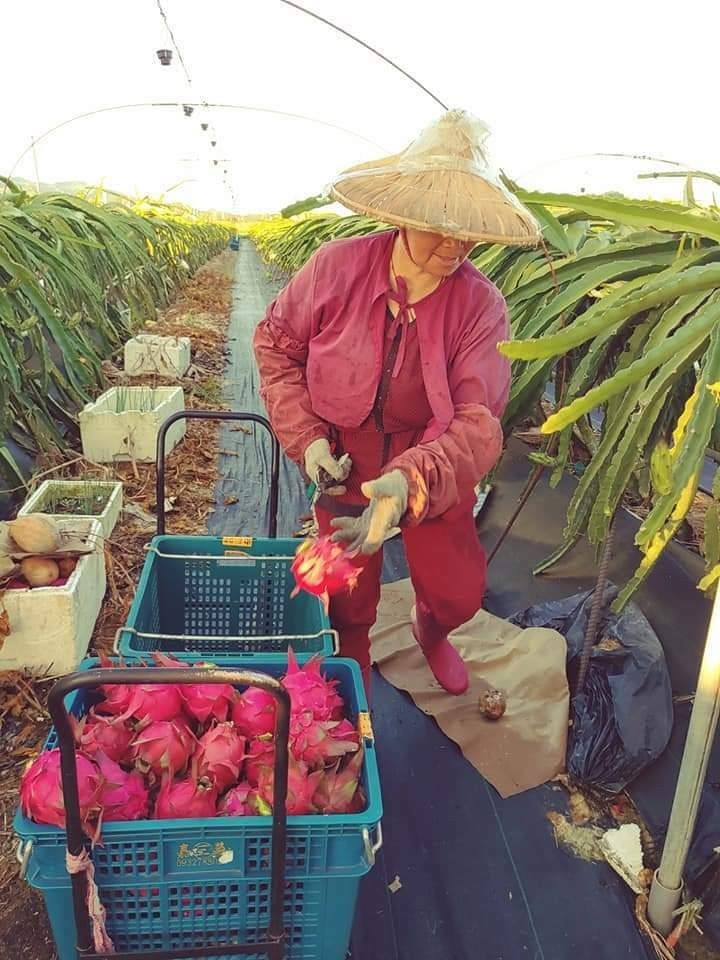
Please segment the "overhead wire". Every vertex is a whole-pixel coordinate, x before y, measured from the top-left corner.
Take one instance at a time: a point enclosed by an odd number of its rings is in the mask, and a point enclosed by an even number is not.
[[[400,73],[431,98],[445,110],[450,109],[442,100],[412,74],[379,50],[334,22],[292,0],[281,0],[279,1],[320,22],[358,44]]]
[[[186,61],[183,55],[171,24],[163,6],[162,0],[154,0],[162,18],[173,48],[184,73],[190,91],[194,93],[193,81]],[[234,209],[236,205],[236,197],[232,186],[227,177],[227,169],[223,169],[222,182],[229,195]],[[213,143],[213,150],[217,144],[218,137],[214,125],[210,131],[209,124],[201,124],[202,133],[209,133]],[[205,110],[209,106],[206,98],[200,97],[201,105]],[[219,172],[218,164],[214,162],[210,167],[211,173]],[[210,160],[215,159],[210,156]]]

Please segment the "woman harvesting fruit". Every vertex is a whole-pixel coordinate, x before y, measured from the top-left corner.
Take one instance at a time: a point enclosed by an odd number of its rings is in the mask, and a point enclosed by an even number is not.
[[[510,368],[495,346],[509,334],[503,295],[466,258],[477,242],[532,244],[538,239],[535,221],[489,170],[485,149],[486,127],[463,111],[450,111],[427,129],[402,153],[352,168],[337,177],[331,195],[348,208],[394,226],[389,231],[324,244],[270,305],[254,336],[262,393],[271,421],[285,450],[324,491],[315,507],[321,532],[348,546],[361,573],[354,588],[334,595],[330,608],[332,624],[340,633],[342,654],[358,660],[368,684],[370,663],[369,636],[379,602],[383,544],[392,528],[400,525],[416,597],[412,631],[435,677],[448,692],[461,695],[468,688],[468,671],[447,635],[473,617],[481,605],[485,587],[485,557],[473,522],[474,487],[496,462],[503,446],[500,419],[508,396]]]

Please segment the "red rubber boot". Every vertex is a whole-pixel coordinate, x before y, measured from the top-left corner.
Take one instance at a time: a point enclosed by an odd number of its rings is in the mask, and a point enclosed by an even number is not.
[[[414,636],[428,663],[435,678],[447,692],[457,696],[464,694],[469,687],[469,675],[463,660],[437,624],[429,610],[420,601],[411,613],[412,627]]]

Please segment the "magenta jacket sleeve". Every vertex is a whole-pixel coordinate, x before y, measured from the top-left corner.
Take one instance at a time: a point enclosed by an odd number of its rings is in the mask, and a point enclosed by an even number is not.
[[[268,308],[254,335],[254,350],[260,376],[260,394],[266,408],[269,419],[287,455],[297,463],[302,463],[304,451],[315,440],[329,435],[328,425],[313,412],[306,379],[306,366],[309,342],[316,328],[313,304],[314,283],[317,261],[314,256],[290,281]]]
[[[387,465],[384,472],[399,468],[408,479],[409,497],[404,525],[415,525],[424,519],[437,517],[464,500],[472,498],[475,486],[495,465],[502,450],[503,439],[500,418],[507,402],[510,380],[510,363],[497,350],[498,342],[507,338],[509,328],[505,302],[501,294],[493,289],[488,303],[474,326],[466,335],[449,363],[448,378],[454,406],[454,417],[446,431],[434,441],[418,444],[397,457]]]

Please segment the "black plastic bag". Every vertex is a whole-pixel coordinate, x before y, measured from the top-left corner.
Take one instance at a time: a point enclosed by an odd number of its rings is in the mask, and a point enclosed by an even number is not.
[[[689,896],[701,898],[703,905],[700,926],[706,937],[716,949],[720,948],[720,792],[717,784],[705,784],[702,792],[697,821],[685,868],[685,878],[687,882]]]
[[[605,591],[605,607],[589,663],[583,692],[574,698],[567,754],[567,772],[574,781],[605,797],[614,796],[662,753],[670,737],[673,719],[671,685],[662,647],[650,624],[637,606],[630,602],[619,616],[608,609],[619,591],[611,584]],[[568,649],[567,669],[572,691],[578,669],[593,593],[589,591],[566,598],[537,604],[511,618],[512,622],[522,627],[547,627],[555,629],[566,637]]]

